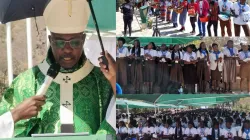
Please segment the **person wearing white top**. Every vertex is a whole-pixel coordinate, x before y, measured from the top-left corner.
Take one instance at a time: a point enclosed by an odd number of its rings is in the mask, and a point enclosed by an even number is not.
[[[205,93],[206,91],[207,84],[210,79],[209,68],[209,54],[206,48],[206,46],[205,42],[201,42],[200,45],[200,46],[196,54],[197,54],[197,61],[198,59],[197,67],[198,83],[198,91],[201,92]]]
[[[139,139],[143,136],[143,130],[142,132],[143,128],[142,123],[139,123],[136,131],[137,133],[137,137],[138,135]]]
[[[229,40],[227,41],[227,45],[223,50],[224,57],[223,72],[223,81],[225,84],[225,91],[223,92],[227,92],[228,89],[228,92],[232,93],[231,87],[232,89],[232,83],[236,82],[236,65],[238,54],[238,50],[235,46],[234,48],[234,44],[233,40]]]
[[[156,71],[154,70],[156,70],[155,59],[158,55],[156,50],[155,49],[156,47],[154,43],[152,42],[150,42],[147,47],[147,48],[144,52],[144,57],[146,61],[145,60],[144,76],[145,74],[144,79],[144,81],[146,85],[148,88],[148,93],[153,93],[153,85],[155,81],[155,75]]]
[[[222,129],[219,128],[219,122],[215,121],[214,123],[213,121],[213,128],[210,129],[210,133],[209,133],[207,138],[213,140],[219,140],[222,135]]]
[[[177,121],[176,123],[176,127],[173,128],[172,131],[173,129],[172,134],[175,140],[183,140],[183,137],[185,133],[185,129],[182,127],[180,126],[182,126],[180,121]]]
[[[125,39],[123,38],[118,38],[117,57],[116,55],[117,59],[116,60],[116,66],[117,68],[116,73],[120,73],[117,76],[117,83],[122,86],[126,86],[127,84],[127,64],[128,64],[127,60],[127,56],[129,56],[129,52],[127,47],[124,46],[125,42]]]
[[[220,0],[219,2],[219,6],[220,14],[226,15],[230,18],[228,19],[230,20],[224,21],[220,19],[221,32],[221,36],[224,37],[225,35],[225,27],[227,28],[227,32],[228,36],[232,36],[231,25],[231,21],[230,16],[231,10],[230,10],[233,4],[230,0]]]
[[[240,61],[239,59],[240,67],[240,75],[241,81],[240,85],[241,91],[243,94],[243,89],[244,81],[247,80],[248,84],[248,93],[250,93],[250,76],[249,72],[250,68],[250,50],[249,52],[247,44],[243,44],[242,46],[242,50],[239,54]]]
[[[244,16],[244,12],[250,12],[250,7],[246,2],[246,0],[238,0],[240,1],[236,2],[232,5],[232,9],[234,16],[234,26],[235,36],[240,36],[241,29],[241,25],[244,31],[245,35],[246,36],[250,36],[250,29],[248,23],[250,21],[245,21]],[[248,20],[250,20],[249,18]]]
[[[130,122],[128,130],[128,136],[131,138],[136,138],[137,130],[136,126],[135,128]]]
[[[182,66],[181,65],[183,57],[183,55],[181,51],[179,49],[179,45],[175,45],[174,48],[174,49],[171,54],[172,66],[171,65],[170,75],[170,79],[173,83],[174,82],[182,84],[184,83],[183,74]]]
[[[214,43],[212,45],[214,51],[212,53],[211,52],[209,57],[210,61],[211,78],[212,82],[212,92],[211,90],[212,94],[214,92],[219,92],[219,83],[221,79],[221,74],[223,69],[223,65],[224,59],[223,61],[224,55],[224,54],[218,50],[218,44]]]
[[[172,138],[173,130],[173,129],[170,124],[166,123],[165,125],[166,126],[161,129],[162,138],[164,139],[168,139]]]
[[[240,138],[249,140],[250,138],[250,121],[249,120],[245,120],[247,121],[244,121],[242,129],[239,130],[239,136]]]
[[[198,134],[197,130],[198,129],[194,128],[194,124],[191,120],[188,124],[188,128],[185,129],[185,134],[184,132],[185,138],[186,136],[188,140],[189,139],[197,138]]]
[[[230,116],[228,119],[227,117],[226,123],[226,127],[225,128],[221,130],[221,134],[223,138],[225,138],[229,140],[233,140],[237,135],[236,136],[236,132],[235,128],[232,127],[233,120]]]
[[[186,49],[186,53],[185,53],[183,58],[184,62],[183,74],[184,78],[184,82],[186,87],[190,94],[191,93],[195,93],[195,85],[197,82],[197,72],[196,68],[197,58],[196,53],[192,51],[192,47],[190,44]]]
[[[134,42],[134,46],[131,50],[130,53],[130,57],[128,58],[130,58],[132,62],[131,63],[131,82],[134,86],[134,87],[136,94],[139,94],[140,92],[140,85],[143,81],[142,63],[142,59],[141,55],[143,54],[141,47],[140,49],[140,44],[139,40],[135,40]]]
[[[124,122],[122,121],[118,123],[120,124],[119,125],[118,134],[122,140],[126,138],[128,135],[128,130]]]
[[[211,134],[210,133],[211,130],[209,128],[205,127],[204,123],[202,120],[200,123],[200,126],[197,130],[197,132],[198,134],[201,139],[205,139],[203,138],[206,137]]]
[[[147,122],[146,125],[147,126],[144,126],[142,130],[143,136],[144,139],[148,139],[152,137],[152,135],[155,131],[155,130],[151,123]]]
[[[168,52],[167,48],[165,44],[162,44],[161,49],[162,50],[158,51],[158,62],[159,62],[157,66],[157,86],[158,84],[161,88],[162,86],[161,92],[165,93],[166,92],[167,92],[165,87],[168,85],[170,78],[170,66],[169,68],[168,64],[171,60],[171,55],[169,51]]]

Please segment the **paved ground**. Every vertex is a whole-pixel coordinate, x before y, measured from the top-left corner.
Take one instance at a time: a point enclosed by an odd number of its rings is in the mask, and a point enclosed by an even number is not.
[[[189,17],[187,15],[186,26],[186,31],[182,32],[177,31],[181,28],[179,24],[179,27],[177,28],[172,28],[172,24],[167,24],[166,21],[158,23],[158,28],[160,29],[161,35],[162,36],[181,37],[192,36],[194,36],[189,33],[193,30],[189,21]],[[140,37],[142,36],[147,37],[151,37],[153,33],[153,29],[148,29],[142,30],[140,29],[140,25],[141,21],[140,16],[138,11],[135,11],[133,23],[132,21],[132,37]],[[122,13],[118,12],[116,12],[116,35],[120,37],[121,36],[123,36],[124,24],[123,23],[123,17]],[[219,25],[218,28],[218,36],[221,36],[221,30]],[[198,25],[196,22],[196,36],[198,33]],[[245,35],[242,28],[240,36],[245,36]],[[232,23],[232,33],[234,37],[234,28]],[[155,17],[149,17],[154,19],[152,20],[155,21]],[[212,28],[212,36],[213,34],[213,26]],[[208,36],[208,34],[206,31],[206,36]],[[155,25],[155,22],[152,24]],[[250,23],[249,21],[249,25],[250,27]],[[226,35],[227,37],[227,34]]]

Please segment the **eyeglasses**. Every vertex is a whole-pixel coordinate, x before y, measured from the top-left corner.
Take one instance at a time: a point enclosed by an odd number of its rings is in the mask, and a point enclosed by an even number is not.
[[[77,48],[81,46],[81,43],[84,41],[81,39],[73,39],[68,41],[62,40],[53,40],[52,38],[52,41],[53,45],[54,45],[58,48],[65,48],[63,47],[67,44],[65,43],[69,43],[72,49],[73,48]]]

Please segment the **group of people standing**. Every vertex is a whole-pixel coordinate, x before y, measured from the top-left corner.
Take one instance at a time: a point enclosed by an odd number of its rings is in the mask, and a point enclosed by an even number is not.
[[[198,24],[199,31],[197,35],[202,37],[206,36],[206,30],[209,36],[218,36],[218,25],[221,29],[221,36],[223,37],[227,34],[228,36],[232,36],[232,25],[234,26],[234,30],[235,36],[240,36],[242,26],[245,36],[250,36],[250,30],[249,26],[250,18],[249,20],[250,14],[250,8],[249,4],[247,4],[246,0],[239,0],[235,2],[228,0],[151,0],[133,1],[127,0],[122,6],[123,11],[131,11],[129,12],[124,12],[124,31],[126,36],[127,25],[132,25],[127,23],[133,22],[127,22],[128,16],[133,18],[133,8],[131,7],[137,6],[135,7],[148,6],[149,13],[153,13],[157,11],[161,11],[159,16],[162,21],[167,21],[168,24],[173,23],[173,28],[177,28],[179,23],[181,27],[178,31],[185,31],[187,23],[186,22],[187,16],[189,16],[190,22],[192,29],[191,34],[194,35],[196,34],[196,25]],[[211,28],[213,25],[213,31],[214,35],[212,35]],[[131,30],[131,26],[129,26],[129,30]],[[177,18],[179,14],[179,19]]]
[[[123,140],[159,140],[161,139],[178,140],[224,140],[222,139],[235,140],[250,139],[250,126],[249,115],[243,112],[233,111],[229,110],[215,109],[196,109],[198,110],[187,111],[179,112],[181,113],[172,114],[168,112],[163,112],[160,114],[150,115],[149,113],[133,114],[128,118],[126,118],[123,113],[121,118],[117,118],[119,122],[116,131],[118,139]]]
[[[123,88],[130,84],[132,85],[137,94],[141,92],[141,86],[148,88],[148,93],[154,93],[154,85],[157,85],[161,87],[161,93],[167,93],[168,86],[172,84],[177,85],[178,89],[182,88],[188,93],[208,93],[206,92],[218,93],[222,92],[227,93],[232,93],[232,84],[236,82],[236,69],[238,62],[240,63],[241,92],[243,92],[243,84],[246,79],[248,83],[248,92],[250,92],[250,73],[248,72],[250,69],[250,54],[249,47],[246,42],[241,44],[241,50],[239,51],[234,44],[233,40],[228,40],[226,46],[220,47],[217,43],[213,43],[211,47],[207,47],[206,42],[201,42],[198,48],[192,44],[188,45],[184,48],[180,48],[180,45],[175,45],[168,47],[163,43],[158,51],[153,41],[142,49],[139,40],[134,40],[134,46],[130,50],[124,46],[125,41],[124,38],[118,38],[117,55],[117,81]],[[220,83],[225,84],[222,88]],[[181,91],[176,91],[180,93]]]

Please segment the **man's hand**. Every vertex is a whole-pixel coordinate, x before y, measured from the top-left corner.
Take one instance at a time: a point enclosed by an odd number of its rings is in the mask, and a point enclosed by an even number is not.
[[[21,120],[28,119],[32,117],[37,116],[38,112],[42,110],[42,107],[45,103],[45,99],[46,99],[44,95],[40,95],[38,96],[34,96],[25,100],[15,108],[12,110],[11,111],[12,116],[15,123]]]
[[[105,52],[105,57],[106,57],[108,62],[108,66],[109,70],[106,69],[106,65],[101,62],[103,62],[101,58],[98,59],[99,61],[100,68],[104,75],[110,83],[112,87],[114,94],[115,96],[116,94],[116,66],[115,61],[111,55],[106,51]],[[102,52],[101,55],[103,55]]]

